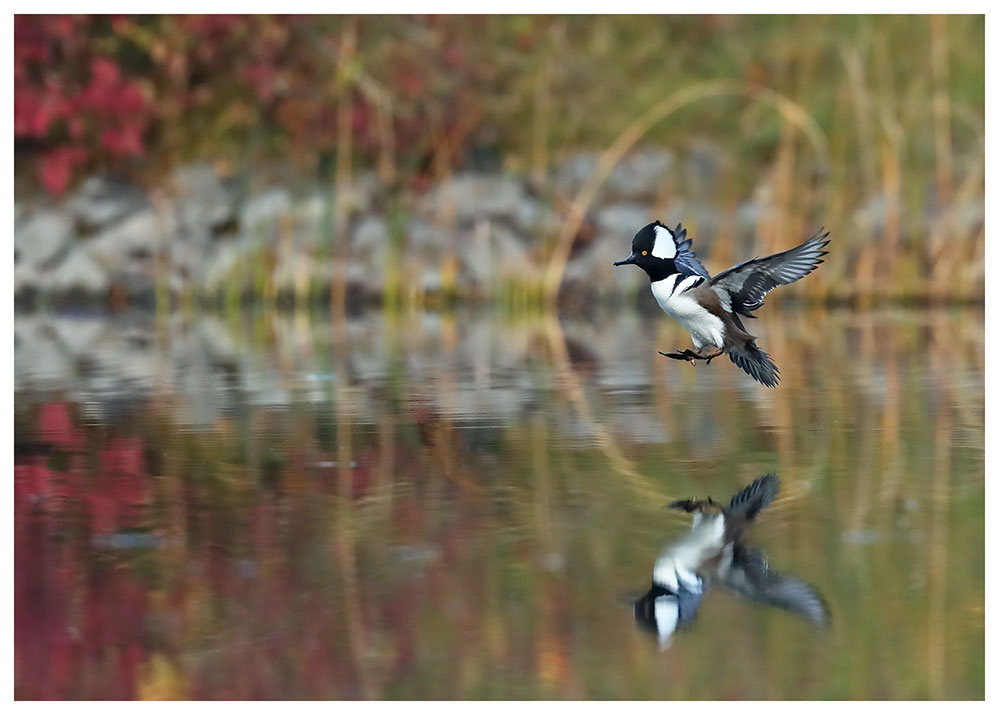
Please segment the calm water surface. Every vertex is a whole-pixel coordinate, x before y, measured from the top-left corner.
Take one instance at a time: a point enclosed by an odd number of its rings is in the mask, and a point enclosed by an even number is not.
[[[581,317],[367,313],[342,320],[320,315],[54,317],[19,315],[15,326],[15,695],[20,698],[980,698],[984,697],[984,315],[980,308],[863,312],[772,308],[753,327],[783,372],[781,387],[767,391],[722,360],[694,367],[664,359],[655,352],[690,344],[682,329],[658,316],[603,310]],[[662,508],[672,498],[709,495],[721,500],[766,471],[780,472],[782,492],[749,535],[776,567],[810,582],[828,602],[833,626],[820,631],[787,612],[753,605],[721,591],[707,593],[693,628],[679,633],[666,651],[636,625],[627,599],[647,590],[655,556],[688,527],[685,516]]]

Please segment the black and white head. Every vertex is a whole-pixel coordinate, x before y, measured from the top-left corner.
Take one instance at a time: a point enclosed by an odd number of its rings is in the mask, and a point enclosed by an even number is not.
[[[634,602],[634,616],[637,624],[645,630],[656,636],[661,648],[665,649],[669,644],[674,633],[680,627],[688,627],[694,620],[703,592],[700,586],[692,589],[684,588],[672,590],[653,583],[646,594]]]
[[[642,268],[649,276],[652,283],[661,280],[672,274],[698,275],[708,279],[709,275],[690,249],[691,241],[686,238],[687,231],[679,224],[673,229],[657,221],[647,225],[637,232],[632,241],[632,253],[626,258],[613,264],[617,266],[633,264]]]

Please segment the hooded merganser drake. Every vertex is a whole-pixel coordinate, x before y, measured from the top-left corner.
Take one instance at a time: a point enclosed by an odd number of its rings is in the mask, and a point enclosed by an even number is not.
[[[661,646],[665,649],[677,627],[688,627],[694,620],[703,595],[710,585],[718,584],[747,599],[792,611],[819,627],[829,624],[829,612],[821,596],[809,585],[793,577],[777,573],[769,568],[767,557],[761,551],[746,546],[741,539],[744,530],[764,507],[771,503],[778,491],[779,481],[774,473],[759,478],[732,498],[726,509],[709,497],[705,500],[686,499],[673,502],[668,506],[694,514],[691,530],[685,537],[668,548],[655,563],[652,584],[648,592],[634,602],[634,616],[639,625],[657,635]]]
[[[696,350],[660,354],[674,359],[690,361],[712,359],[724,353],[754,379],[768,387],[777,386],[780,372],[768,355],[757,347],[754,336],[747,332],[740,317],[755,318],[752,312],[761,307],[766,295],[776,287],[793,283],[814,270],[828,252],[820,250],[829,243],[828,232],[817,234],[795,248],[763,258],[755,258],[736,265],[712,278],[690,248],[691,241],[680,223],[673,229],[657,221],[642,228],[633,238],[631,255],[613,265],[637,264],[649,275],[653,293],[662,310],[677,320],[690,334]]]

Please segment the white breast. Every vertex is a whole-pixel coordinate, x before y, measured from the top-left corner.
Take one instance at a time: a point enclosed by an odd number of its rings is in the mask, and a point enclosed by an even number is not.
[[[653,571],[653,581],[666,588],[676,591],[681,585],[690,590],[701,590],[700,578],[695,574],[705,561],[718,555],[724,547],[724,537],[725,523],[723,514],[713,514],[700,518],[696,518],[691,530],[684,538],[675,543],[657,559]]]
[[[686,292],[693,288],[701,279],[697,276],[684,276],[680,274],[673,274],[651,284],[652,291],[662,310],[678,321],[690,334],[695,347],[699,349],[707,344],[719,348],[724,346],[724,325],[720,318],[712,314]]]

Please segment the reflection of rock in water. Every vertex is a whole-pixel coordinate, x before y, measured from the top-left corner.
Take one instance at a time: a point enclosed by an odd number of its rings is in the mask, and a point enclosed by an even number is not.
[[[655,350],[673,345],[666,324],[653,333],[635,311],[591,311],[583,314],[502,319],[484,312],[430,313],[394,316],[378,310],[347,317],[344,336],[335,336],[328,315],[274,312],[263,315],[174,314],[159,320],[151,314],[19,314],[14,325],[14,373],[17,406],[29,406],[38,397],[64,399],[77,404],[86,419],[114,423],[144,408],[151,398],[179,425],[211,425],[223,418],[242,420],[261,410],[285,410],[293,405],[316,413],[334,403],[358,425],[378,424],[386,412],[421,406],[457,422],[509,426],[521,424],[525,414],[541,409],[561,436],[574,444],[593,445],[594,419],[622,445],[652,444],[684,439],[709,458],[719,440],[729,439],[722,412],[705,407],[722,391],[737,398],[726,403],[756,410],[762,426],[774,425],[776,397],[763,395],[748,378],[713,366],[666,366]],[[884,385],[883,354],[849,339],[850,333],[840,328],[857,322],[851,313],[834,313],[835,329],[820,329],[803,312],[781,322],[788,338],[782,349],[797,366],[798,382],[816,380],[862,390],[861,397],[879,406],[891,397]],[[931,321],[930,340],[947,344],[962,343],[955,355],[980,355],[981,330],[968,331],[963,340],[952,331],[953,322]],[[969,392],[980,393],[980,372],[963,373]],[[892,318],[876,318],[867,322],[868,333],[882,323],[897,331]],[[594,418],[582,417],[577,400],[585,398]],[[563,376],[578,379],[582,392],[574,394]],[[553,335],[561,335],[565,351],[553,350]],[[671,417],[682,409],[683,420]]]
[[[695,514],[691,530],[662,554],[654,565],[653,581],[649,591],[634,602],[634,615],[639,626],[657,636],[661,645],[667,647],[676,629],[692,626],[703,595],[711,585],[718,585],[750,601],[792,611],[817,626],[829,625],[829,612],[823,599],[811,586],[796,578],[770,569],[766,554],[741,542],[743,531],[774,498],[778,489],[777,475],[770,474],[759,478],[732,498],[727,509],[711,499],[676,501],[669,506]]]

